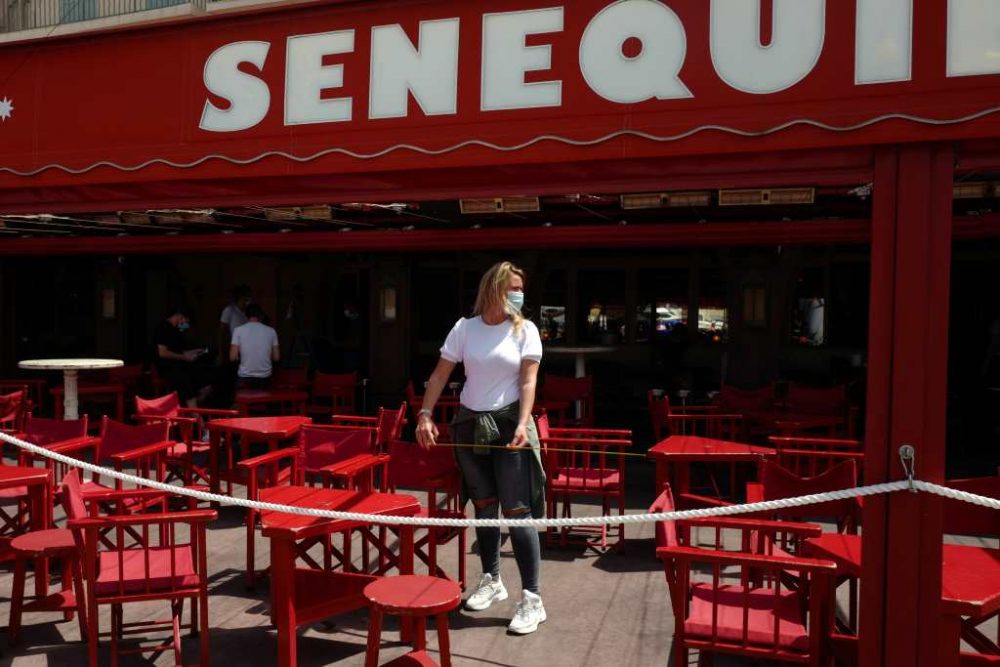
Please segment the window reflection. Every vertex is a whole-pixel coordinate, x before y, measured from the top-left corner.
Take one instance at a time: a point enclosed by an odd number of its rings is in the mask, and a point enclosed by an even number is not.
[[[540,333],[542,341],[551,342],[565,342],[566,314],[566,310],[565,306],[542,305],[541,310],[541,320]]]
[[[793,311],[791,319],[791,336],[794,343],[815,346],[823,345],[825,341],[826,289],[826,274],[823,268],[815,267],[802,270],[796,285],[793,300]]]

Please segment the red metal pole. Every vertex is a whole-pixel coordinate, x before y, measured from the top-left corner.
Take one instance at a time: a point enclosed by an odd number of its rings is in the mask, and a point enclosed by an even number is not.
[[[897,449],[906,442],[916,447],[916,476],[935,483],[944,479],[948,324],[952,219],[953,150],[947,145],[916,145],[879,150],[875,163],[866,448],[866,483],[905,478]],[[957,650],[941,641],[941,503],[935,496],[901,493],[866,501],[864,511],[860,660],[862,667],[958,665]]]

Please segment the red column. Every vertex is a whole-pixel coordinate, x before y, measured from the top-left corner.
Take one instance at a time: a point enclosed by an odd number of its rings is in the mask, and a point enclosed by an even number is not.
[[[865,481],[871,483],[905,478],[897,451],[904,442],[916,447],[916,476],[936,483],[944,479],[948,320],[951,244],[953,156],[950,146],[933,144],[883,148],[876,155],[873,197],[871,287]],[[865,667],[957,664],[957,655],[942,655],[946,647],[940,640],[941,543],[942,525],[940,500],[931,495],[900,493],[865,500],[861,609],[860,664]]]

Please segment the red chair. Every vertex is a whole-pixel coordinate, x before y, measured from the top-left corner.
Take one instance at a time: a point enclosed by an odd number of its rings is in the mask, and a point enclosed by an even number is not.
[[[592,375],[580,378],[546,374],[539,392],[536,402],[547,411],[555,427],[592,427],[594,422],[594,388]],[[575,415],[579,405],[579,418]]]
[[[272,377],[271,386],[276,389],[288,389],[302,391],[307,391],[309,387],[308,373],[307,369],[295,369],[277,368],[273,370]]]
[[[451,443],[450,426],[461,406],[459,397],[442,393],[436,402],[431,415],[432,420],[439,430],[438,442],[445,443]],[[415,424],[417,414],[423,404],[423,396],[416,393],[412,380],[406,385],[406,401],[412,409]]]
[[[694,412],[672,411],[668,415],[667,419],[668,431],[670,435],[686,435],[741,442],[745,440],[746,432],[743,415],[739,414],[714,412],[707,410]]]
[[[241,461],[237,464],[247,475],[247,498],[258,501],[261,490],[284,484],[322,483],[324,487],[337,486],[365,491],[374,491],[376,472],[380,470],[382,481],[387,477],[388,456],[373,454],[376,430],[332,425],[308,425],[300,429],[296,447],[282,449]],[[246,578],[248,587],[253,588],[256,579],[255,558],[255,533],[259,515],[256,510],[248,507],[246,520],[247,560]],[[344,535],[344,549],[337,553],[328,539],[324,544],[324,553],[329,565],[332,554],[338,555],[346,570],[351,567],[351,537],[349,529]],[[368,541],[362,544],[365,569],[368,564]]]
[[[331,421],[333,425],[376,429],[376,453],[386,453],[391,442],[400,438],[406,421],[405,417],[407,408],[406,402],[402,402],[397,410],[389,410],[380,407],[376,416],[344,415],[333,415]]]
[[[176,664],[183,664],[180,640],[184,602],[191,604],[189,630],[200,639],[200,664],[207,665],[209,660],[208,572],[207,563],[206,525],[218,516],[213,510],[116,516],[89,516],[77,471],[71,471],[63,481],[63,501],[78,550],[83,556],[83,577],[86,582],[88,646],[91,667],[98,665],[99,609],[101,605],[111,606],[111,665],[118,665],[120,655],[160,652],[172,645]],[[171,612],[170,621],[125,622],[123,607],[131,602],[147,604],[154,601],[168,601]],[[146,649],[139,648],[123,649],[119,646],[121,637],[168,625],[172,635],[172,644],[162,644]],[[142,538],[138,546],[126,546],[125,535],[139,532]],[[120,497],[143,492],[118,491],[110,493]],[[109,541],[106,535],[111,537],[109,548],[100,548]]]
[[[25,386],[16,391],[0,395],[0,432],[17,435],[23,432],[26,416],[30,410],[30,404],[27,387]]]
[[[311,392],[311,399],[306,408],[307,414],[312,415],[354,414],[358,381],[356,372],[337,374],[332,374],[317,372],[313,380]]]
[[[776,463],[765,459],[760,464],[757,482],[747,483],[747,502],[752,503],[853,488],[857,485],[857,468],[854,459],[845,460],[814,477],[804,477],[784,468]],[[855,498],[821,503],[800,507],[777,510],[772,513],[772,517],[788,520],[802,520],[813,517],[831,517],[836,519],[839,531],[856,534],[860,515],[860,505]]]
[[[35,445],[48,448],[86,438],[88,421],[86,414],[79,420],[59,420],[34,417],[29,413],[26,417],[21,438]],[[12,536],[27,531],[27,526],[29,493],[25,486],[0,490],[0,500],[17,501],[17,510],[14,517],[4,509],[0,506],[0,536]],[[44,466],[53,472],[53,480],[60,479],[67,467],[48,458],[33,455],[25,450],[18,450],[18,465],[32,468],[37,460],[41,460]]]
[[[608,515],[614,503],[620,516],[625,514],[625,476],[624,453],[632,446],[632,434],[630,430],[567,428],[550,428],[547,415],[542,415],[536,421],[546,475],[546,492],[547,514],[549,518],[572,516],[571,502],[576,496],[600,499],[603,515]],[[577,527],[574,531],[587,534],[598,533],[599,539],[595,544],[601,549],[607,549],[609,532],[616,530],[615,549],[624,549],[624,523],[614,527],[603,525],[596,529]],[[560,545],[564,546],[570,543],[570,528],[562,528],[559,532]],[[556,528],[546,528],[547,543],[553,544]],[[595,540],[589,537],[576,542],[594,546]]]
[[[822,532],[819,526],[748,519],[702,519],[682,522],[660,522],[656,527],[657,556],[663,563],[674,615],[674,665],[688,665],[688,651],[742,655],[755,660],[774,660],[819,666],[826,665],[825,638],[830,629],[830,600],[834,562],[750,551],[753,535],[764,536],[757,543],[775,544],[817,536]],[[713,528],[716,538],[712,549],[696,548],[687,543],[687,535],[692,527]],[[673,500],[668,486],[652,505],[650,512],[668,512],[673,510]],[[797,574],[795,586],[787,586],[782,575],[788,571]],[[723,546],[726,542],[740,545],[740,551],[724,551]],[[737,539],[724,540],[723,531],[738,533]]]
[[[435,447],[425,450],[416,444],[394,439],[389,446],[388,478],[390,491],[395,492],[399,488],[421,490],[427,492],[427,503],[418,516],[425,517],[466,519],[461,500],[461,478],[452,450],[446,447]],[[426,564],[430,575],[445,578],[450,578],[438,564],[437,554],[438,548],[457,538],[458,548],[458,573],[457,582],[464,590],[466,579],[466,528],[426,527],[426,534],[415,539],[415,555]]]
[[[722,385],[716,400],[721,412],[744,415],[746,433],[749,437],[762,438],[773,433],[774,429],[774,423],[780,411],[776,405],[774,387],[770,385],[753,389],[744,389],[729,385]]]
[[[146,399],[136,396],[134,400],[136,412],[133,419],[141,423],[147,424],[165,421],[170,425],[176,441],[169,451],[167,457],[168,468],[172,471],[180,471],[172,475],[183,480],[185,486],[195,486],[204,490],[211,488],[211,481],[207,466],[195,464],[195,456],[207,457],[210,453],[210,444],[204,441],[206,420],[213,418],[231,418],[239,416],[239,411],[233,410],[182,407],[176,391],[156,398]]]
[[[814,477],[847,460],[854,460],[860,480],[864,461],[863,442],[859,440],[801,437],[769,436],[769,442],[776,450],[778,455],[777,462],[784,468],[802,477]]]
[[[650,389],[647,393],[647,403],[651,421],[654,443],[657,443],[664,439],[670,432],[669,427],[669,418],[671,411],[671,404],[669,398],[665,393]]]
[[[944,519],[944,530],[946,534],[968,535],[996,539],[1000,539],[1000,512],[987,508],[943,497]],[[943,485],[949,488],[992,498],[1000,498],[1000,473],[996,476],[947,480]]]
[[[823,388],[804,385],[793,382],[789,384],[787,397],[784,402],[784,410],[790,415],[819,416],[837,417],[840,421],[839,425],[817,427],[832,436],[839,433],[853,439],[856,435],[859,411],[856,406],[851,406],[848,400],[845,385]],[[796,433],[792,435],[800,435],[803,433]]]

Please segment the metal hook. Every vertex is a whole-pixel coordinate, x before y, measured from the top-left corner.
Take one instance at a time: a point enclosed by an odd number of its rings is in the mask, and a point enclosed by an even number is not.
[[[914,447],[910,444],[903,444],[899,449],[899,456],[905,473],[909,482],[909,489],[911,493],[916,493],[917,491],[914,485],[915,467],[915,456],[916,452]]]

